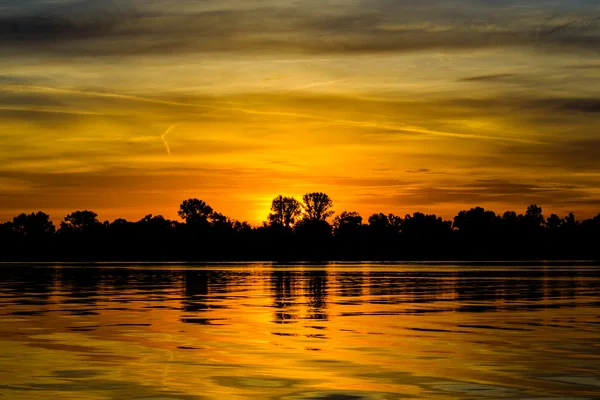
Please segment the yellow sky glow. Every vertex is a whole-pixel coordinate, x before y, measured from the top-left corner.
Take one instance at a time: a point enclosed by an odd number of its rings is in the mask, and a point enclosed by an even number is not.
[[[446,17],[414,2],[377,1],[369,8],[358,1],[341,10],[326,2],[319,11],[306,4],[265,1],[261,7],[231,2],[194,5],[174,0],[167,5],[154,2],[97,2],[107,13],[98,14],[82,2],[66,0],[54,6],[67,14],[52,30],[34,18],[54,14],[48,5],[21,6],[10,0],[0,10],[22,28],[17,31],[0,31],[0,45],[11,57],[0,59],[0,221],[22,212],[45,210],[57,221],[76,209],[92,209],[108,220],[120,217],[136,220],[150,213],[175,218],[179,203],[190,196],[203,199],[219,212],[257,225],[266,218],[271,198],[281,194],[299,197],[309,191],[324,191],[333,198],[336,211],[358,211],[365,217],[375,212],[411,213],[415,211],[432,212],[450,219],[457,211],[479,205],[500,212],[511,209],[522,212],[529,203],[541,204],[545,212],[574,213],[579,217],[593,216],[600,210],[599,117],[600,55],[589,45],[597,39],[597,4],[583,1],[569,7],[543,0],[537,8],[517,8],[508,0],[493,5],[463,4]],[[90,22],[86,15],[109,15]]]

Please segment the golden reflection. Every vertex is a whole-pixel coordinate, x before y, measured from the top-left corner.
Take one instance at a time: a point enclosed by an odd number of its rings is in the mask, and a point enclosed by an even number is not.
[[[2,280],[0,343],[0,393],[12,399],[32,399],[39,391],[61,398],[226,398],[241,399],[268,396],[287,399],[332,398],[335,394],[367,399],[391,399],[400,394],[433,399],[464,398],[466,393],[490,393],[497,397],[522,397],[533,393],[547,396],[589,396],[597,387],[591,371],[597,360],[592,343],[599,333],[593,320],[594,283],[599,279],[584,267],[520,267],[507,276],[505,267],[352,265],[268,265],[224,266],[194,268],[168,267],[39,268],[3,269],[0,273],[15,278]]]

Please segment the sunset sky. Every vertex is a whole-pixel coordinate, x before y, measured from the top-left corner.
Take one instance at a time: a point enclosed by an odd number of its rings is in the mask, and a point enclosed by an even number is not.
[[[359,211],[363,216],[382,211],[402,215],[421,210],[451,218],[457,211],[479,205],[500,212],[511,209],[521,212],[532,202],[542,206],[546,214],[574,212],[579,219],[600,213],[600,3],[596,0],[319,0],[52,0],[1,0],[0,11],[0,222],[20,213],[44,210],[57,222],[72,210],[94,209],[102,220],[120,217],[136,220],[150,213],[175,218],[180,201],[192,197],[203,199],[221,213],[256,224],[266,218],[272,197],[281,194],[299,197],[309,191],[324,191],[333,198],[336,211]]]

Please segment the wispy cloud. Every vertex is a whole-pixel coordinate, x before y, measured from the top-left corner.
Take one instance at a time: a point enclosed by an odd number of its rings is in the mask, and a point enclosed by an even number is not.
[[[118,115],[105,112],[100,111],[86,110],[82,110],[63,108],[58,107],[38,106],[28,106],[6,105],[0,105],[0,110],[5,111],[10,111],[26,113],[42,113],[59,114],[82,115],[87,115],[91,116],[95,115],[99,116]]]
[[[506,7],[479,2],[470,2],[442,17],[432,11],[440,7],[447,8],[443,2],[434,1],[418,6],[414,3],[380,1],[373,7],[351,5],[343,10],[326,4],[316,9],[308,7],[270,4],[249,8],[192,9],[185,13],[180,6],[173,11],[153,7],[144,9],[89,13],[84,17],[76,13],[46,14],[22,16],[10,15],[0,19],[0,46],[7,48],[28,48],[39,52],[67,55],[123,56],[145,54],[165,54],[181,52],[243,52],[273,54],[281,53],[348,54],[366,53],[409,52],[436,49],[454,50],[511,46],[531,46],[550,45],[555,48],[595,49],[600,38],[596,29],[599,20],[598,11],[591,6],[580,6],[568,22],[561,19],[544,19],[544,8],[534,9]],[[547,15],[553,15],[552,8],[548,8]]]
[[[502,79],[514,77],[516,75],[514,74],[508,74],[506,73],[504,74],[483,75],[470,77],[460,79],[459,81],[462,82],[470,82],[491,81],[502,80]]]

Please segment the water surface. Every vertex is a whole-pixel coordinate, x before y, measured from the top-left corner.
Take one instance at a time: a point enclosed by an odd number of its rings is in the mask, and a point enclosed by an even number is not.
[[[306,399],[339,400],[420,398],[433,399],[587,399],[600,398],[600,269],[592,264],[368,264],[286,265],[253,263],[239,264],[186,265],[180,264],[0,265],[0,399]]]

